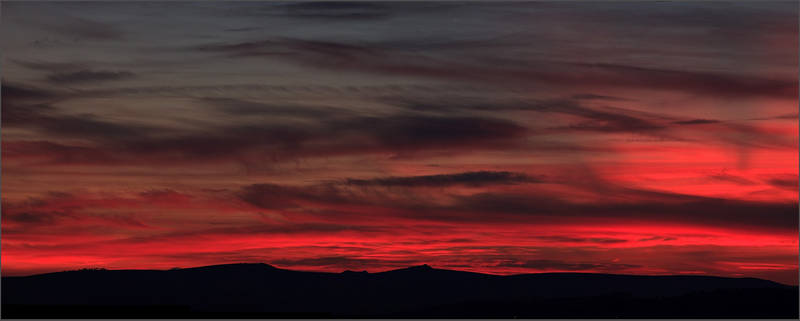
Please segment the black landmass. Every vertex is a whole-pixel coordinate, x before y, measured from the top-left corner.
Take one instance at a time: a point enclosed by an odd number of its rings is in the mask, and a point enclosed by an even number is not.
[[[647,276],[577,273],[549,273],[502,276],[432,268],[426,265],[377,273],[347,271],[342,273],[304,272],[281,269],[265,264],[230,264],[171,270],[92,270],[60,272],[21,277],[2,277],[2,317],[7,318],[794,318],[798,318],[798,287],[755,278],[730,278],[706,276]]]

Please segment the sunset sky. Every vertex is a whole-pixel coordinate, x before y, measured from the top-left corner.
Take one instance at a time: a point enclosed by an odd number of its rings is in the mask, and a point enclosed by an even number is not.
[[[501,274],[565,271],[634,274],[692,274],[763,278],[797,285],[798,277],[798,2],[556,2],[425,2],[284,3],[280,2],[185,2],[27,3],[2,1],[2,276],[98,267],[113,269],[164,269],[239,262],[261,262],[288,269],[338,272],[348,269],[374,272],[422,264],[442,268]]]

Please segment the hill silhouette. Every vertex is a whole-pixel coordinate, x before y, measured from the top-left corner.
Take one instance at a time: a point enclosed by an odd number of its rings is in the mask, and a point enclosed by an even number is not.
[[[171,270],[88,270],[51,273],[30,276],[2,278],[2,316],[9,318],[235,318],[308,317],[419,317],[443,318],[452,317],[523,318],[552,317],[572,318],[649,317],[667,318],[708,317],[798,318],[798,287],[755,278],[731,278],[704,276],[650,276],[574,273],[546,273],[503,276],[433,268],[425,265],[377,273],[346,271],[341,273],[307,272],[282,269],[266,264],[228,264]]]

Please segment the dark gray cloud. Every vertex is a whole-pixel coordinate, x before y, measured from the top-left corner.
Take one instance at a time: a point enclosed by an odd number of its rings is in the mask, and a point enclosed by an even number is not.
[[[53,109],[45,103],[59,98],[61,95],[53,91],[7,82],[3,78],[2,88],[0,91],[0,102],[2,102],[2,121],[4,125],[25,122],[27,119],[39,116],[42,113]]]
[[[309,2],[291,3],[284,6],[287,16],[295,18],[322,19],[339,19],[348,20],[375,19],[386,18],[393,14],[392,8],[380,2],[352,2],[330,1],[323,1],[319,2]]]
[[[625,87],[663,89],[676,90],[705,95],[726,97],[749,96],[760,96],[790,98],[797,95],[797,79],[771,79],[748,75],[741,75],[704,72],[660,69],[614,64],[597,64],[573,63],[569,65],[585,70],[587,74],[579,76],[583,81],[595,85],[614,85]],[[581,83],[580,79],[573,79],[577,83]]]
[[[586,131],[607,132],[628,132],[632,133],[651,132],[665,129],[665,127],[657,123],[632,116],[616,113],[586,110],[579,113],[582,116],[591,119],[591,120],[569,125],[561,128],[572,130]]]
[[[536,183],[541,182],[540,178],[535,178],[522,173],[487,171],[477,171],[452,174],[428,175],[421,176],[391,177],[368,179],[347,179],[343,181],[346,185],[363,186],[379,186],[390,187],[394,186],[409,187],[440,187],[457,185],[478,186],[501,184]]]
[[[138,195],[149,200],[168,199],[171,197],[185,197],[190,198],[191,196],[177,192],[171,189],[152,189],[147,191],[141,192]]]
[[[226,29],[223,31],[230,32],[244,32],[258,30],[262,28],[256,27],[242,27],[240,28],[232,28]]]
[[[629,65],[601,63],[582,63],[496,58],[442,59],[416,52],[370,44],[280,38],[229,44],[215,44],[198,47],[198,50],[226,53],[232,56],[265,56],[284,59],[300,64],[325,69],[388,75],[403,75],[474,82],[524,85],[545,84],[552,86],[620,87],[671,90],[721,97],[763,96],[791,98],[797,96],[797,79],[769,79],[756,76],[651,68]]]
[[[655,112],[646,112],[610,106],[587,106],[578,99],[573,98],[549,99],[502,99],[488,100],[465,95],[448,95],[437,98],[424,98],[394,95],[381,97],[378,101],[413,111],[446,115],[455,113],[478,112],[532,111],[542,113],[573,116],[582,119],[571,124],[543,129],[535,128],[530,130],[531,134],[537,134],[557,132],[576,132],[631,133],[648,136],[661,140],[696,141],[698,136],[685,134],[673,130],[680,127],[693,130],[692,125],[705,125],[710,128],[703,128],[702,136],[712,136],[715,142],[729,144],[737,147],[743,156],[752,148],[789,148],[797,144],[796,140],[787,139],[762,128],[745,123],[739,123],[700,119],[685,119]]]
[[[37,141],[17,141],[9,142],[7,139],[2,146],[3,157],[13,158],[36,159],[42,160],[46,163],[59,164],[113,164],[133,160],[127,159],[120,159],[121,155],[117,155],[111,150],[106,150],[101,148],[71,145],[39,140]]]
[[[57,19],[37,17],[40,20],[29,20],[29,22],[49,32],[69,37],[97,41],[106,41],[119,40],[123,39],[126,33],[123,30],[120,25],[112,23],[108,23],[85,18],[61,15],[57,17]]]
[[[396,96],[384,96],[378,100],[384,103],[419,112],[440,113],[457,113],[469,111],[530,111],[574,114],[575,113],[586,113],[594,110],[583,107],[577,99],[537,99],[515,100],[505,100],[500,98],[490,99],[464,95],[438,95],[432,98],[422,98],[411,95]]]
[[[101,120],[102,118],[92,114],[84,114],[80,115],[47,116],[41,115],[41,118],[35,120],[35,126],[48,133],[56,135],[97,139],[99,137],[103,139],[123,138],[127,139],[139,136],[152,131],[150,127],[131,124],[114,123]]]
[[[216,234],[303,234],[326,233],[354,232],[361,233],[376,233],[381,234],[387,232],[388,228],[384,226],[374,226],[354,224],[318,223],[295,223],[291,224],[265,225],[259,225],[243,227],[229,227],[212,229],[201,231],[193,232],[193,235]]]
[[[456,200],[450,205],[436,204],[389,191],[368,194],[330,184],[291,187],[269,184],[245,186],[238,194],[241,199],[256,206],[269,209],[282,209],[294,207],[302,207],[304,203],[313,203],[317,206],[366,205],[390,208],[395,215],[437,221],[468,222],[505,222],[570,223],[580,220],[586,222],[627,222],[676,223],[786,230],[795,230],[798,225],[798,204],[794,202],[767,202],[717,198],[643,190],[609,187],[606,191],[606,200],[592,203],[584,203],[561,199],[548,194],[522,193],[481,193],[465,196],[453,196]],[[573,241],[578,242],[613,243],[619,241],[612,239],[575,238],[571,240],[560,239],[556,236],[550,241]]]
[[[132,124],[108,122],[93,114],[68,115],[60,113],[57,108],[44,104],[19,105],[14,102],[3,105],[2,114],[3,125],[8,126],[33,128],[42,132],[63,137],[81,138],[105,140],[126,139],[144,135],[153,131],[150,127]]]
[[[623,243],[628,241],[624,239],[612,238],[588,238],[571,236],[561,235],[549,235],[547,236],[537,236],[533,238],[537,239],[552,242],[584,243],[612,244]]]
[[[767,180],[767,183],[771,185],[779,188],[786,189],[792,191],[798,191],[800,188],[800,183],[798,180],[797,175],[793,178],[774,178]]]
[[[81,71],[67,72],[61,72],[53,74],[47,77],[47,80],[54,83],[66,84],[83,83],[89,83],[120,80],[126,79],[134,77],[133,72],[123,71],[107,71],[85,70],[79,70]]]
[[[650,236],[652,237],[642,238],[637,241],[643,242],[641,241],[673,241],[678,239],[676,237],[656,236]]]
[[[690,120],[677,121],[673,122],[673,123],[681,125],[696,125],[711,124],[715,124],[721,122],[717,120],[703,119],[692,119]]]
[[[80,70],[85,68],[84,64],[79,63],[65,62],[47,62],[39,61],[17,60],[12,60],[16,63],[27,68],[40,71],[47,71],[51,72],[55,71],[62,72]]]
[[[62,219],[73,217],[72,213],[61,211],[26,211],[20,212],[8,211],[4,211],[3,220],[7,222],[11,222],[34,225],[48,225],[53,224]]]
[[[524,128],[507,121],[476,118],[373,118],[357,118],[323,124],[287,125],[248,125],[212,128],[202,132],[174,132],[164,129],[130,124],[106,122],[92,114],[49,116],[36,112],[11,111],[3,108],[3,116],[12,115],[4,125],[22,126],[65,137],[86,138],[95,144],[78,146],[50,141],[4,142],[4,156],[36,156],[46,158],[51,162],[106,163],[131,163],[182,164],[190,160],[194,162],[223,161],[247,161],[248,152],[258,152],[258,162],[268,159],[277,162],[306,157],[364,154],[381,152],[407,156],[417,152],[458,153],[507,147],[522,143]],[[31,118],[20,114],[32,114]]]
[[[754,185],[757,183],[753,181],[739,176],[738,176],[722,173],[723,174],[710,175],[709,177],[715,180],[723,181],[728,182],[735,183],[741,185]]]
[[[489,118],[462,117],[390,116],[386,117],[358,117],[332,120],[302,125],[243,125],[211,129],[203,133],[195,133],[165,138],[150,138],[123,141],[121,148],[134,153],[155,154],[176,154],[207,159],[231,158],[247,150],[258,149],[278,160],[288,158],[381,152],[392,152],[397,153],[430,150],[492,149],[519,143],[527,129],[509,121]]]
[[[708,133],[717,136],[719,141],[740,147],[742,153],[751,148],[766,148],[773,149],[796,148],[798,144],[797,138],[788,136],[776,135],[772,131],[761,126],[742,123],[725,122],[717,124],[709,124],[709,126],[718,126]]]
[[[619,101],[630,101],[631,99],[619,97],[587,93],[585,94],[577,94],[572,96],[573,99],[584,100],[596,100]]]
[[[528,129],[511,121],[486,117],[436,117],[411,115],[407,116],[402,115],[393,117],[360,117],[329,123],[329,130],[336,133],[345,134],[352,131],[369,133],[367,135],[377,141],[377,146],[384,147],[390,150],[409,150],[460,147],[474,147],[507,146],[515,144],[526,134]]]
[[[584,106],[577,98],[509,101],[483,101],[465,97],[450,96],[445,98],[432,100],[410,99],[403,97],[386,97],[382,99],[383,102],[422,112],[432,112],[449,114],[467,111],[507,111],[514,110],[561,114],[582,117],[585,121],[563,127],[556,127],[560,130],[582,131],[617,132],[630,132],[637,133],[656,132],[667,128],[661,124],[663,116],[640,113],[620,108],[592,108]]]
[[[45,198],[32,198],[25,201],[11,203],[3,201],[2,206],[2,211],[4,224],[2,232],[12,234],[29,232],[35,229],[73,224],[84,225],[96,223],[108,223],[121,226],[139,228],[149,227],[131,214],[115,214],[83,212],[83,206],[77,205],[60,206],[61,202],[75,200],[74,196],[70,194],[50,192]],[[54,209],[48,207],[56,207]]]
[[[789,1],[771,1],[754,6],[720,5],[716,3],[684,2],[665,1],[656,3],[635,3],[599,8],[595,10],[577,11],[573,18],[578,20],[596,22],[602,25],[618,25],[624,28],[645,25],[654,30],[665,29],[669,30],[680,26],[686,31],[677,35],[691,38],[683,40],[692,43],[703,41],[703,35],[706,41],[716,45],[735,39],[751,40],[760,38],[765,33],[791,33],[797,31],[791,27],[798,24],[792,13],[797,11],[797,4]],[[575,8],[577,3],[554,3],[549,6],[567,8]]]
[[[556,199],[541,195],[505,194],[486,193],[463,197],[456,209],[474,214],[463,213],[459,218],[464,221],[473,220],[481,221],[498,219],[498,213],[508,214],[499,216],[509,221],[528,221],[535,218],[540,221],[565,222],[573,222],[577,219],[596,221],[611,220],[662,222],[677,222],[704,225],[777,229],[790,230],[796,229],[798,224],[798,204],[794,202],[762,202],[673,194],[670,200],[666,198],[624,202],[620,201],[613,201],[585,204]],[[442,219],[450,219],[448,215],[442,215]],[[490,218],[487,213],[492,213]]]
[[[95,114],[70,114],[48,103],[68,96],[44,90],[11,84],[3,87],[3,125],[28,128],[60,137],[81,138],[92,141],[95,145],[69,146],[62,143],[44,141],[5,145],[12,155],[26,155],[38,151],[55,161],[91,161],[90,157],[97,157],[98,162],[107,162],[116,159],[120,162],[169,162],[190,159],[194,161],[239,160],[242,154],[256,150],[263,156],[278,160],[318,156],[388,152],[405,154],[429,150],[453,152],[507,147],[522,143],[528,129],[511,121],[488,117],[454,117],[402,114],[379,117],[357,116],[353,113],[326,106],[280,105],[257,103],[242,100],[209,98],[204,100],[225,113],[243,116],[263,115],[268,116],[281,115],[306,118],[313,121],[298,123],[252,122],[249,116],[244,123],[205,128],[201,131],[154,127],[129,121],[109,121]]]
[[[798,113],[795,113],[791,114],[779,115],[771,119],[783,119],[794,120],[798,120],[798,119],[800,116]]]
[[[229,115],[242,116],[284,116],[317,119],[317,120],[335,118],[341,118],[355,115],[352,111],[330,106],[318,106],[294,104],[287,103],[281,104],[255,102],[241,99],[229,98],[205,98],[201,100],[213,106],[219,111]]]
[[[270,10],[270,13],[296,19],[307,20],[315,19],[330,22],[351,22],[383,20],[396,17],[408,17],[420,14],[429,14],[433,12],[447,13],[445,12],[463,7],[464,3],[457,2],[447,3],[424,3],[418,2],[414,3],[398,1],[390,2],[333,1],[314,1],[297,3],[279,4],[276,8],[280,10]]]
[[[324,185],[318,185],[307,187],[296,187],[271,184],[256,184],[243,187],[237,194],[240,199],[255,206],[267,209],[284,209],[298,207],[305,202],[310,202],[334,204],[341,204],[354,202],[353,197],[348,197],[345,192],[332,186]]]
[[[32,100],[38,100],[54,98],[60,96],[57,93],[39,88],[12,83],[10,83],[3,78],[1,91],[2,97],[2,102],[4,105],[9,104],[13,104],[19,102],[28,102]]]
[[[4,126],[26,127],[33,128],[46,133],[67,137],[87,138],[91,139],[101,137],[108,139],[139,136],[153,129],[147,127],[130,124],[108,122],[93,114],[89,113],[77,115],[64,114],[60,109],[54,107],[48,103],[65,98],[66,94],[30,87],[26,87],[13,84],[2,84],[2,122]]]

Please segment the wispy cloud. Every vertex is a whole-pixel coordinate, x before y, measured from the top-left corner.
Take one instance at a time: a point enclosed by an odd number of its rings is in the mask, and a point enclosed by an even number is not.
[[[86,83],[120,80],[134,77],[133,73],[126,71],[104,71],[80,70],[80,71],[60,73],[56,73],[47,77],[48,81],[55,83],[65,84]]]
[[[389,177],[370,179],[347,179],[343,182],[348,185],[363,186],[383,186],[387,187],[398,186],[428,186],[432,187],[441,186],[464,185],[469,186],[480,186],[494,184],[508,184],[531,183],[541,182],[541,180],[524,174],[507,172],[478,171],[453,174],[427,175],[421,176],[399,177]]]

